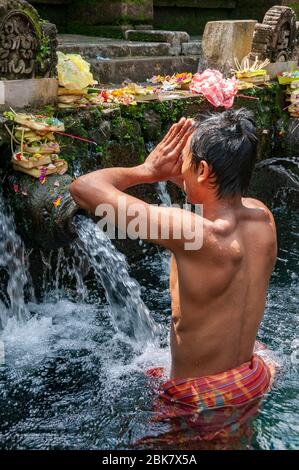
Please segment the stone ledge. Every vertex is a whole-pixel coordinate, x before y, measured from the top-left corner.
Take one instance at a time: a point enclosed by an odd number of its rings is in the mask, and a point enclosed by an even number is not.
[[[95,79],[102,83],[106,83],[108,81],[115,84],[120,83],[124,80],[128,79],[139,82],[143,82],[148,78],[156,74],[170,75],[174,73],[189,72],[196,73],[199,59],[197,56],[157,56],[155,57],[142,57],[122,58],[100,61],[92,59],[90,61]]]
[[[58,50],[67,53],[77,53],[88,59],[92,58],[107,59],[107,60],[115,58],[125,57],[130,58],[136,56],[146,56],[144,57],[171,55],[172,50],[172,46],[167,43],[148,42],[144,43],[117,40],[113,41],[100,42],[100,39],[97,44],[79,43],[66,44],[62,43],[59,45]]]
[[[175,31],[145,30],[141,31],[133,30],[127,30],[125,33],[125,38],[132,41],[155,42],[165,42],[175,46],[181,45],[183,43],[189,42],[190,38],[188,33],[183,31]]]
[[[40,106],[48,104],[55,104],[57,101],[57,97],[58,83],[56,79],[52,78],[43,78],[39,79],[6,80],[0,81],[0,111],[1,111],[10,107],[17,109],[32,106]]]

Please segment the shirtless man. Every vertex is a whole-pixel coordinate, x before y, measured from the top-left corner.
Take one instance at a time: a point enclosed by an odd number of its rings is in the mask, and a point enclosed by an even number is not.
[[[251,116],[245,109],[236,111],[231,110],[194,121],[183,118],[173,126],[143,164],[133,168],[112,168],[96,171],[79,178],[72,183],[70,190],[73,197],[79,206],[88,211],[94,212],[100,203],[110,204],[117,211],[120,197],[124,198],[126,211],[134,204],[140,204],[144,210],[143,222],[149,226],[152,219],[159,216],[159,231],[156,239],[151,239],[148,229],[144,240],[157,243],[169,249],[172,253],[170,284],[172,305],[171,351],[172,355],[171,380],[172,389],[164,392],[171,394],[172,401],[176,400],[176,385],[178,380],[185,379],[186,396],[180,395],[180,401],[185,400],[197,407],[198,396],[190,398],[196,387],[199,394],[202,390],[202,376],[214,384],[216,379],[222,381],[230,394],[221,393],[221,405],[239,404],[241,392],[243,401],[259,397],[268,390],[272,374],[268,366],[253,353],[257,332],[264,313],[268,284],[276,259],[276,232],[273,216],[264,204],[257,200],[243,197],[248,187],[255,161],[257,149],[256,129]],[[182,209],[153,206],[124,193],[127,188],[143,183],[152,183],[170,180],[182,186],[191,204],[203,204],[203,246],[197,250],[185,250],[185,239],[174,239],[174,230],[182,221]],[[168,240],[162,238],[163,224],[168,222],[170,216],[171,222],[170,236]],[[185,211],[184,216],[188,218],[193,227],[200,215]],[[124,219],[124,230],[133,218],[128,214]],[[219,382],[213,393],[219,398]]]

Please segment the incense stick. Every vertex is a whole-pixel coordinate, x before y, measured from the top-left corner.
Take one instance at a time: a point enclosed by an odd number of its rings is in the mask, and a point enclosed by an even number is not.
[[[97,142],[81,137],[80,137],[70,134],[59,131],[54,131],[54,133],[64,136],[68,137],[82,141],[96,145],[97,145]]]

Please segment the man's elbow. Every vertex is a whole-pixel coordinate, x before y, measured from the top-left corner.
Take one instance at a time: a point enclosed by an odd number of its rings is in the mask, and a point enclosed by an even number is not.
[[[75,202],[80,206],[84,205],[84,200],[86,199],[87,191],[87,185],[84,177],[80,177],[78,178],[72,182],[69,188],[70,193]]]

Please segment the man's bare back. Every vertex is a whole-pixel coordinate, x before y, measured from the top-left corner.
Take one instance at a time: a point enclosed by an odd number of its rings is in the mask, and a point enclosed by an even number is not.
[[[268,284],[276,258],[276,237],[275,224],[271,213],[260,201],[246,198],[238,206],[224,211],[222,217],[216,220],[204,219],[204,246],[196,252],[184,251],[172,256],[170,282],[172,305],[172,322],[171,335],[172,365],[171,374],[172,378],[189,378],[210,375],[231,369],[251,359],[258,329],[264,313]]]

